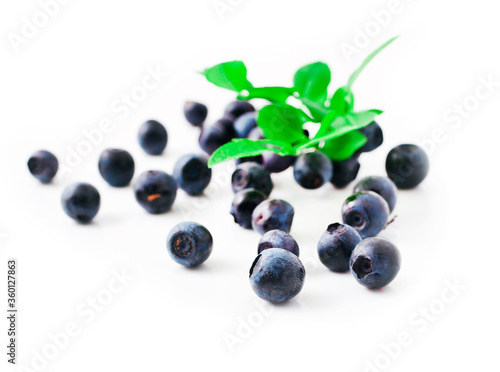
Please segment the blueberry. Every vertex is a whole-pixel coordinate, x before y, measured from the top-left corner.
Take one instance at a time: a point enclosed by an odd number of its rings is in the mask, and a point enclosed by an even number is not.
[[[234,122],[234,127],[236,138],[247,138],[249,134],[253,129],[257,127],[256,118],[256,112],[247,112],[237,118]]]
[[[386,225],[389,214],[389,208],[387,202],[379,195],[371,191],[360,191],[350,196],[344,203],[342,210],[343,222],[357,230],[357,231],[363,239],[377,235]]]
[[[410,189],[415,187],[425,179],[429,170],[429,161],[427,156],[423,149],[415,145],[407,144],[402,144],[392,149],[389,153],[386,160],[386,169],[388,176],[396,185],[400,189]]]
[[[204,126],[200,135],[199,140],[200,148],[208,154],[212,154],[216,149],[225,144],[231,141],[234,137],[234,128],[232,127],[233,123],[231,120],[223,118],[218,120],[217,122],[209,126]]]
[[[206,105],[197,102],[187,101],[184,106],[184,115],[187,121],[192,125],[196,127],[201,127],[206,118],[208,114],[208,109]]]
[[[168,136],[167,132],[165,128],[162,124],[157,121],[153,120],[149,120],[142,124],[140,128],[138,133],[138,137],[139,143],[141,147],[147,154],[154,155],[159,155],[163,152],[166,147],[168,140]]]
[[[335,223],[328,226],[327,230],[322,234],[317,247],[320,260],[327,268],[335,272],[345,272],[349,270],[349,262],[352,252],[356,246],[362,239],[356,230],[350,226],[337,223]]]
[[[235,162],[236,166],[237,165],[248,162],[258,163],[258,164],[262,165],[263,159],[262,160],[262,155],[258,155],[256,156],[244,157],[236,159]]]
[[[237,192],[249,188],[253,188],[258,190],[269,196],[273,188],[273,184],[269,172],[266,170],[259,164],[251,162],[246,162],[238,165],[232,175],[231,179],[233,192]]]
[[[195,222],[183,222],[174,226],[169,233],[167,240],[167,248],[170,255],[175,262],[188,267],[194,267],[203,263],[210,255],[212,251],[213,241],[212,236],[208,230],[203,226]]]
[[[262,253],[262,251],[272,248],[279,248],[284,249],[294,254],[298,257],[299,255],[299,247],[297,243],[293,237],[289,233],[279,230],[271,230],[262,235],[258,247],[258,253]]]
[[[177,184],[174,178],[166,173],[161,171],[146,171],[139,176],[135,183],[134,190],[136,199],[141,206],[148,212],[154,214],[159,214],[170,210],[175,200],[177,191]]]
[[[313,151],[315,152],[304,153],[297,157],[294,166],[294,177],[298,184],[304,188],[309,189],[316,189],[322,186],[328,181],[330,181],[333,175],[333,169],[331,161],[328,157],[319,151]]]
[[[389,207],[389,211],[392,212],[396,204],[397,196],[397,190],[396,186],[390,179],[386,177],[376,176],[370,176],[362,179],[356,184],[353,191],[355,192],[364,191],[372,191],[380,195],[387,202]]]
[[[97,189],[92,185],[85,183],[76,183],[68,186],[64,189],[61,200],[63,209],[68,216],[80,223],[89,223],[98,213],[100,206],[100,195]]]
[[[177,182],[180,188],[190,195],[194,196],[202,194],[203,190],[209,185],[211,179],[212,173],[211,169],[207,165],[207,158],[203,155],[189,154],[183,156],[178,159],[174,167],[173,176]]]
[[[333,171],[333,175],[331,179],[331,183],[338,188],[343,188],[351,182],[356,179],[360,168],[360,164],[358,160],[358,156],[354,156],[344,161],[332,161]]]
[[[371,289],[376,289],[381,288],[389,284],[396,276],[400,270],[401,262],[400,253],[396,246],[387,240],[382,238],[375,237],[366,239],[357,245],[351,256],[350,263],[350,268],[352,273],[360,284]]]
[[[247,138],[255,141],[264,139],[263,133],[260,127],[256,127],[249,132]]]
[[[56,174],[57,173],[59,164],[57,158],[53,154],[48,151],[44,150],[40,150],[33,154],[29,159],[27,164],[30,172],[33,176],[43,183],[50,183]]]
[[[272,303],[283,303],[293,298],[302,290],[305,278],[305,269],[298,257],[294,254],[284,249],[278,248],[272,248],[265,250],[256,257],[250,269],[249,278],[251,287],[258,296],[263,299]]]
[[[295,156],[281,156],[271,151],[266,151],[262,153],[263,167],[267,170],[272,173],[278,173],[282,172],[287,169],[294,164],[295,160]]]
[[[254,106],[248,102],[246,101],[233,101],[227,105],[224,112],[224,116],[235,119],[248,112],[254,112],[255,110]]]
[[[107,149],[101,153],[98,163],[98,168],[101,175],[108,184],[114,187],[120,187],[127,186],[133,178],[135,167],[134,160],[130,153],[124,150],[116,149]]]
[[[268,231],[278,229],[286,232],[290,232],[291,227],[294,215],[294,209],[287,201],[276,199],[266,200],[260,203],[254,210],[252,214],[252,225],[253,229],[261,234],[265,233]]]
[[[245,228],[250,229],[252,228],[252,214],[255,208],[263,201],[268,198],[265,194],[258,190],[254,189],[245,189],[236,193],[233,200],[231,208],[230,213],[233,217],[235,222],[236,223]]]
[[[381,128],[374,120],[373,122],[359,130],[363,134],[367,137],[367,142],[358,151],[365,152],[369,152],[374,150],[380,146],[383,142],[383,133]]]

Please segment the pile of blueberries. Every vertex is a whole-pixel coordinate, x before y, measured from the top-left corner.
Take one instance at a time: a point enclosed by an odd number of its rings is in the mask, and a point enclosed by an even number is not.
[[[361,153],[371,151],[380,146],[383,140],[382,129],[374,122],[361,130],[369,140],[354,156],[343,162],[332,162],[321,152],[317,150],[294,156],[282,157],[270,151],[255,157],[238,159],[231,180],[234,197],[230,210],[235,222],[244,228],[253,229],[262,235],[258,248],[258,255],[250,268],[250,284],[258,296],[273,303],[284,302],[296,296],[302,289],[306,271],[299,258],[299,246],[290,233],[295,211],[291,204],[283,200],[269,198],[273,187],[271,173],[281,172],[292,166],[294,177],[298,184],[307,189],[317,189],[329,181],[336,187],[344,187],[356,178],[360,167],[358,159]],[[328,226],[318,243],[318,253],[320,260],[326,267],[335,272],[351,271],[359,283],[371,289],[382,288],[392,281],[400,270],[400,255],[398,249],[389,241],[375,236],[389,224],[389,217],[395,206],[397,188],[408,189],[415,187],[427,176],[429,165],[428,158],[420,147],[413,145],[400,145],[391,150],[386,161],[387,177],[367,177],[358,182],[342,207],[343,224],[335,223]],[[150,170],[139,175],[133,186],[136,200],[150,214],[160,214],[170,210],[176,198],[178,187],[191,196],[201,195],[211,180],[211,169],[207,167],[208,156],[219,147],[235,138],[263,139],[262,132],[256,124],[256,110],[249,102],[235,100],[226,107],[223,117],[211,125],[204,124],[209,110],[202,103],[186,102],[183,115],[190,124],[201,129],[199,140],[200,147],[206,154],[187,154],[177,160],[172,175],[158,170]],[[212,250],[213,239],[207,228],[195,222],[186,221],[173,226],[167,238],[167,249],[173,260],[187,267],[197,267],[208,258]],[[82,224],[88,223],[97,215],[100,205],[100,193],[89,183],[75,183],[66,187],[61,197],[62,207],[67,215]],[[101,154],[98,164],[99,171],[104,180],[113,187],[123,187],[129,185],[135,173],[135,163],[130,153],[121,149],[107,149]],[[150,155],[162,154],[167,145],[168,135],[164,126],[156,120],[150,120],[141,125],[138,135],[139,145]],[[50,183],[58,171],[58,160],[52,153],[42,150],[33,154],[27,162],[30,173],[43,183]]]

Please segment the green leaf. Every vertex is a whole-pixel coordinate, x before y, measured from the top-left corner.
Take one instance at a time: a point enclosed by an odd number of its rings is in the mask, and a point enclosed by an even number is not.
[[[299,97],[300,101],[305,105],[311,114],[313,118],[316,122],[321,122],[326,114],[328,113],[328,109],[322,104],[316,102],[306,97]]]
[[[344,115],[352,111],[354,106],[354,96],[352,92],[349,88],[345,87],[341,87],[336,91],[331,99],[330,104],[330,109],[334,111],[340,115]]]
[[[246,95],[241,95],[243,94],[238,95],[238,99],[247,100],[258,98],[265,99],[271,102],[276,103],[285,103],[288,98],[293,95],[293,89],[284,87],[260,87],[256,88],[250,89]]]
[[[265,139],[276,140],[291,144],[308,140],[303,131],[302,127],[304,123],[311,120],[304,113],[303,111],[286,104],[273,104],[264,107],[259,111],[257,119],[257,124],[263,131]]]
[[[371,60],[385,48],[400,36],[396,36],[385,43],[374,51],[366,58],[358,69],[353,73],[349,79],[347,86],[350,89],[357,78],[363,70],[371,61]]]
[[[327,155],[331,160],[337,161],[341,161],[345,160],[349,158],[360,148],[367,142],[367,138],[363,134],[358,131],[352,131],[343,135],[325,142],[324,146],[320,150]]]
[[[203,73],[207,80],[217,86],[239,92],[245,90],[249,90],[253,88],[251,84],[247,79],[247,69],[243,62],[239,61],[232,61],[219,64],[205,70]]]
[[[231,142],[227,143],[215,150],[209,159],[208,164],[210,168],[215,165],[224,161],[237,159],[243,157],[256,156],[261,154],[265,151],[272,151],[281,155],[291,155],[295,153],[292,147],[283,142],[264,140],[255,141],[248,139],[233,139]]]
[[[314,101],[323,102],[326,100],[327,93],[327,89],[331,79],[331,73],[329,68],[325,63],[317,62],[301,67],[296,73],[294,77],[294,87],[301,97],[306,97]]]

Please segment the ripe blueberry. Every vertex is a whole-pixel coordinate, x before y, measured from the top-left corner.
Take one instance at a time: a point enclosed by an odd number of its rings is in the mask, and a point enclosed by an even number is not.
[[[97,189],[92,185],[85,183],[75,183],[66,187],[62,195],[61,201],[63,209],[68,216],[80,223],[88,223],[95,217],[99,210],[100,206],[100,195]]]
[[[299,258],[294,254],[284,249],[278,248],[271,248],[265,250],[256,257],[251,267],[249,276],[250,284],[255,293],[261,298],[272,303],[283,303],[295,297],[302,289],[305,278],[305,269]]]
[[[279,230],[271,230],[262,235],[258,247],[258,251],[259,255],[263,251],[272,248],[279,248],[284,249],[294,254],[298,257],[299,255],[299,247],[297,243],[293,237],[289,233]]]
[[[246,162],[238,165],[232,175],[231,179],[233,192],[237,192],[249,188],[253,188],[258,190],[269,196],[273,188],[273,184],[269,172],[266,170],[259,164],[252,162]]]
[[[396,276],[400,270],[401,262],[400,253],[396,246],[387,240],[382,238],[375,237],[366,239],[357,245],[351,256],[350,263],[350,267],[351,271],[359,283],[366,287],[373,289],[381,288],[389,284]]]
[[[333,175],[331,179],[331,183],[338,188],[342,188],[346,186],[351,182],[356,179],[360,168],[360,164],[358,160],[358,155],[356,155],[344,161],[332,161],[333,169]]]
[[[427,156],[423,149],[415,145],[407,144],[402,144],[392,149],[389,153],[386,160],[386,169],[388,176],[396,185],[400,189],[410,189],[415,187],[425,179],[429,170],[429,161]]]
[[[355,186],[353,192],[355,193],[361,191],[372,191],[380,195],[387,202],[389,207],[389,211],[392,212],[396,204],[397,196],[397,190],[396,186],[390,179],[386,177],[376,176],[371,176],[361,179]]]
[[[380,146],[383,142],[383,133],[381,128],[374,120],[373,122],[359,130],[367,138],[367,142],[358,150],[361,152],[369,152],[374,150]]]
[[[212,173],[211,169],[207,165],[207,159],[205,155],[187,154],[178,159],[174,167],[173,176],[177,182],[180,188],[190,195],[200,195],[210,182]]]
[[[357,230],[357,231],[363,239],[377,235],[386,225],[389,214],[389,208],[387,202],[379,195],[371,191],[360,191],[350,196],[343,204],[342,211],[343,222]]]
[[[138,140],[141,147],[147,154],[154,155],[159,155],[163,152],[166,147],[168,140],[168,136],[167,132],[165,128],[162,124],[155,120],[149,120],[141,125],[138,134]]]
[[[225,117],[231,118],[234,120],[241,116],[242,115],[248,112],[254,112],[255,110],[254,106],[248,102],[246,101],[233,101],[228,104],[225,109],[224,114]]]
[[[258,190],[254,189],[245,189],[236,193],[234,197],[230,211],[230,213],[233,217],[235,222],[236,223],[245,228],[250,229],[252,228],[252,214],[257,205],[258,205],[268,197],[265,194]]]
[[[281,156],[271,151],[263,151],[262,156],[263,161],[262,164],[265,169],[272,173],[278,173],[282,172],[290,167],[295,161],[295,156]]]
[[[237,118],[234,122],[234,126],[235,134],[236,138],[247,138],[249,134],[253,129],[257,127],[256,118],[256,112],[248,112],[243,114]]]
[[[260,203],[254,210],[252,214],[252,225],[253,229],[261,234],[265,233],[268,231],[278,229],[286,232],[290,232],[291,227],[294,215],[294,209],[287,201],[276,199],[266,200]]]
[[[352,252],[356,246],[362,239],[356,230],[350,226],[337,223],[335,223],[328,226],[327,230],[322,234],[317,247],[320,260],[328,269],[337,272],[344,272],[349,270],[349,262]]]
[[[135,167],[134,160],[130,153],[124,150],[116,149],[107,149],[101,153],[98,163],[98,168],[101,175],[108,184],[114,187],[120,187],[127,186],[133,178]]]
[[[255,141],[260,140],[261,140],[265,137],[263,137],[263,133],[260,127],[256,127],[249,132],[247,138]]]
[[[175,201],[177,190],[177,184],[174,178],[166,173],[161,171],[146,171],[139,176],[135,183],[134,190],[136,199],[141,206],[148,212],[154,214],[164,213],[170,209]]]
[[[206,105],[197,102],[187,101],[184,106],[184,115],[187,121],[192,125],[196,127],[201,127],[206,118],[208,114],[208,109]]]
[[[40,150],[33,154],[29,159],[27,164],[30,172],[33,176],[43,183],[47,183],[51,182],[54,177],[57,173],[59,164],[57,158],[53,154],[48,151],[44,150]]]
[[[203,263],[210,255],[212,251],[213,241],[212,236],[208,230],[203,226],[195,222],[183,222],[174,226],[169,233],[167,240],[167,248],[170,255],[175,262],[188,267],[194,267]]]
[[[234,133],[233,122],[228,119],[224,118],[217,121],[217,122],[209,126],[203,126],[202,132],[200,133],[199,142],[201,149],[208,154],[212,154],[216,149],[225,144],[231,141],[234,137]]]
[[[333,169],[331,161],[328,157],[319,151],[313,151],[315,152],[304,153],[297,157],[294,166],[294,177],[298,184],[304,188],[309,189],[317,189],[323,185],[332,178],[333,173]]]

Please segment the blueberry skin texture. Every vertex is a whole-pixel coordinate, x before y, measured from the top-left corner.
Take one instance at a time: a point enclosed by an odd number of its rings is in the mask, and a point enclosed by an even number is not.
[[[387,202],[379,195],[371,191],[361,191],[348,197],[342,207],[342,211],[343,223],[351,226],[358,232],[363,239],[377,235],[385,226],[387,222],[389,214],[389,208]]]
[[[336,272],[344,272],[349,271],[349,263],[351,255],[356,245],[362,241],[361,237],[355,229],[348,225],[344,225],[339,223],[335,223],[328,226],[327,230],[322,234],[317,247],[320,261],[330,270]]]
[[[270,230],[263,235],[260,240],[258,247],[258,251],[259,255],[263,251],[272,248],[277,248],[284,249],[294,254],[299,258],[299,247],[296,241],[291,235],[286,232],[279,230]]]
[[[262,157],[263,161],[262,164],[265,169],[272,173],[279,173],[284,171],[294,164],[296,158],[293,156],[281,156],[271,151],[265,151],[262,153]]]
[[[262,192],[268,197],[274,187],[269,172],[263,168],[260,164],[252,162],[245,162],[237,166],[231,177],[232,189],[235,193],[244,189],[253,188]]]
[[[80,223],[89,223],[98,213],[100,206],[100,195],[97,189],[93,186],[87,183],[76,183],[67,186],[63,192],[61,199],[63,209],[68,216]]]
[[[223,118],[213,124],[209,126],[204,126],[200,134],[199,141],[200,146],[203,151],[211,155],[216,149],[225,144],[229,142],[234,138],[235,134],[234,135],[233,121]]]
[[[386,286],[395,278],[400,270],[401,264],[401,260],[400,253],[397,247],[387,240],[382,238],[375,237],[366,239],[357,245],[351,256],[350,263],[350,267],[351,271],[359,283],[364,286],[371,289],[378,289]]]
[[[139,176],[134,186],[135,197],[139,204],[148,212],[152,214],[158,214],[166,212],[171,209],[176,197],[177,191],[177,183],[173,177],[162,171],[146,171]]]
[[[162,124],[155,120],[149,120],[141,125],[138,134],[138,140],[141,147],[147,154],[154,155],[159,155],[163,152],[167,145],[168,140],[168,136],[167,132],[165,128]]]
[[[272,303],[283,303],[295,297],[303,288],[305,277],[305,269],[298,257],[294,254],[284,249],[278,248],[271,248],[265,250],[257,256],[250,269],[250,274],[249,278],[251,287],[260,298]]]
[[[294,166],[294,177],[299,185],[306,189],[316,189],[322,186],[327,182],[330,181],[333,175],[333,169],[331,161],[328,157],[319,151],[313,151],[315,152],[304,153],[297,157]]]
[[[249,132],[247,138],[249,139],[256,140],[260,140],[264,138],[263,135],[262,131],[260,127],[256,127]]]
[[[281,230],[286,232],[290,232],[291,227],[294,215],[294,209],[287,201],[276,199],[266,200],[259,204],[254,210],[252,214],[252,228],[262,235],[271,230]]]
[[[367,137],[367,142],[358,151],[365,152],[370,152],[382,145],[383,141],[383,132],[380,126],[374,121],[362,129],[358,130]]]
[[[58,170],[59,164],[57,158],[53,154],[45,150],[41,150],[34,153],[29,159],[27,163],[30,173],[42,183],[50,183],[55,176]]]
[[[233,101],[228,104],[225,109],[224,114],[225,117],[236,119],[242,115],[248,112],[254,112],[255,110],[254,106],[248,102],[246,101]]]
[[[429,171],[429,160],[423,149],[415,145],[409,144],[402,144],[392,149],[389,153],[386,160],[386,169],[388,177],[394,182],[399,189],[410,189],[415,187],[421,183],[426,177]]]
[[[397,187],[390,179],[386,177],[376,176],[371,176],[361,179],[355,186],[353,192],[355,193],[361,191],[372,191],[380,195],[388,204],[391,213],[394,209],[396,204],[397,198]]]
[[[234,122],[234,126],[235,134],[236,138],[246,138],[253,129],[257,127],[256,118],[256,112],[247,112],[237,118]]]
[[[255,189],[245,189],[236,193],[231,206],[230,213],[233,217],[235,222],[244,228],[248,229],[252,229],[252,214],[256,207],[262,202],[267,199],[266,195],[260,191]]]
[[[188,221],[179,223],[172,228],[167,238],[167,249],[172,259],[176,262],[187,267],[194,267],[199,265],[206,261],[212,252],[213,240],[209,230],[203,226],[195,222]]]
[[[193,126],[197,127],[201,127],[206,118],[208,114],[208,109],[206,105],[196,102],[191,101],[187,101],[184,106],[184,115],[187,121]]]
[[[100,173],[103,178],[110,186],[117,187],[123,187],[129,185],[129,184],[133,177],[135,169],[135,165],[134,160],[130,153],[124,150],[116,149],[107,149],[101,153],[98,163],[98,168]]]
[[[333,175],[330,181],[336,188],[343,188],[356,179],[360,168],[360,164],[358,160],[358,156],[357,155],[343,161],[332,161],[333,171]]]
[[[211,180],[212,173],[211,169],[207,166],[207,160],[206,156],[194,154],[187,154],[178,159],[174,167],[173,176],[177,182],[180,188],[190,195],[194,196],[201,195],[206,187],[208,186]]]

